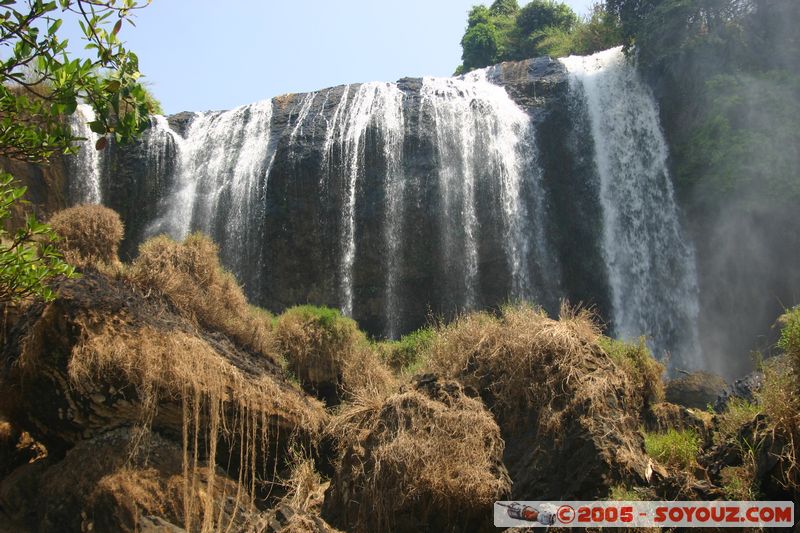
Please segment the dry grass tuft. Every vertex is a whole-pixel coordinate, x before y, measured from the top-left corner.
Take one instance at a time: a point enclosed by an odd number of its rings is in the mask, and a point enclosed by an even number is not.
[[[742,398],[732,398],[727,403],[726,410],[716,416],[716,428],[713,437],[714,444],[721,445],[736,438],[743,426],[753,421],[758,414],[762,412],[762,408],[759,405]]]
[[[498,426],[481,401],[466,396],[457,382],[419,381],[416,386],[392,395],[369,393],[359,395],[337,415],[328,429],[340,445],[339,466],[325,505],[356,531],[378,531],[393,530],[402,516],[412,516],[421,523],[430,524],[449,519],[453,523],[485,516],[492,503],[510,490],[510,482],[501,461],[504,445]]]
[[[0,419],[0,449],[10,448],[17,445],[16,444],[19,438],[19,434],[7,420]]]
[[[124,226],[118,214],[109,208],[99,205],[81,205],[60,211],[54,214],[49,223],[61,239],[56,245],[62,253],[66,262],[80,268],[99,268],[116,266],[119,264],[118,247],[124,235]]]
[[[317,471],[314,460],[301,449],[294,448],[289,452],[291,468],[288,478],[283,480],[283,484],[288,490],[282,501],[294,510],[304,513],[312,512],[318,514],[324,499],[324,492],[328,485]]]
[[[274,343],[271,328],[271,316],[263,310],[256,311],[248,303],[233,275],[223,269],[219,263],[217,247],[211,239],[201,234],[192,234],[181,244],[165,236],[154,237],[140,246],[139,255],[131,266],[127,274],[134,282],[144,289],[163,296],[184,316],[211,330],[222,332],[241,346],[270,358],[274,351]]]
[[[599,345],[600,332],[588,310],[572,310],[563,305],[559,320],[549,319],[543,310],[526,305],[505,307],[500,318],[484,313],[471,313],[440,329],[428,353],[428,367],[431,371],[455,378],[485,394],[487,402],[498,417],[502,426],[515,421],[515,415],[532,409],[540,409],[542,425],[556,431],[560,428],[559,409],[551,409],[554,399],[572,390],[571,403],[601,406],[609,396],[614,396],[624,378],[612,370],[613,364]],[[592,364],[587,367],[588,358]]]
[[[790,310],[780,317],[779,322],[782,326],[780,339],[778,345],[792,360],[794,367],[794,371],[798,380],[798,389],[800,389],[800,305]]]
[[[637,342],[626,342],[605,337],[601,337],[600,344],[605,352],[625,373],[632,384],[638,399],[639,411],[642,412],[648,407],[663,401],[665,393],[662,378],[665,367],[654,358],[647,347],[643,337],[639,338]]]
[[[182,509],[181,502],[173,500],[167,487],[161,478],[160,474],[155,468],[134,468],[127,465],[100,479],[94,492],[90,498],[95,499],[110,497],[126,506],[150,515],[161,516],[180,516]]]
[[[389,390],[395,384],[392,375],[372,350],[366,338],[352,319],[345,317],[337,310],[324,307],[300,306],[288,309],[276,319],[275,334],[278,353],[286,360],[288,370],[296,376],[305,390],[324,400],[330,405],[336,405],[344,398],[350,397],[362,390]]]
[[[638,431],[638,405],[641,401],[626,374],[602,349],[600,331],[591,312],[562,305],[558,320],[549,319],[542,309],[523,304],[504,307],[500,316],[471,312],[447,326],[440,326],[427,355],[427,367],[433,372],[460,381],[469,389],[478,391],[497,419],[508,445],[505,460],[515,484],[515,497],[533,499],[558,494],[575,499],[601,496],[613,482],[634,479],[645,480],[650,474],[641,436]],[[527,442],[537,442],[532,450]]]
[[[769,429],[785,443],[778,456],[781,466],[782,483],[789,490],[800,494],[800,388],[798,388],[798,379],[793,370],[788,364],[775,364],[765,368],[765,381],[760,391],[756,393],[756,398],[767,417]]]

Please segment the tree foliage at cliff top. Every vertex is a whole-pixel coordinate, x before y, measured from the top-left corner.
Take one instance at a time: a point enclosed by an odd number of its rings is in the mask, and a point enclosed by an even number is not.
[[[496,0],[491,6],[477,5],[469,12],[467,28],[461,42],[463,63],[457,72],[464,72],[508,60],[520,60],[537,56],[549,55],[558,57],[574,54],[585,54],[613,47],[621,42],[618,26],[614,17],[610,16],[603,3],[596,4],[588,17],[579,18],[568,5],[554,0],[534,0],[521,8],[515,0]]]
[[[763,210],[767,202],[795,203],[800,200],[800,183],[796,177],[800,158],[794,148],[800,143],[800,41],[796,29],[800,21],[800,4],[795,0],[607,0],[608,11],[620,19],[622,33],[627,49],[635,54],[640,68],[653,85],[660,100],[665,127],[675,159],[676,177],[685,194],[691,193],[692,208],[701,213],[735,203],[741,208]]]
[[[66,117],[73,114],[81,100],[89,103],[95,110],[97,119],[89,124],[93,131],[102,135],[95,148],[103,149],[111,136],[116,142],[126,142],[146,128],[151,107],[146,91],[139,82],[138,57],[124,47],[119,35],[125,21],[130,23],[133,12],[143,6],[134,0],[30,0],[24,1],[0,0],[0,157],[25,162],[44,163],[55,154],[67,154],[77,152],[76,137],[71,133]],[[42,243],[53,239],[54,233],[30,216],[25,226],[13,235],[0,230],[0,302],[12,301],[30,295],[52,298],[46,282],[55,275],[72,273],[53,249]],[[85,59],[72,58],[68,52],[68,40],[62,39],[60,31],[66,16],[76,19],[81,28],[86,50],[94,57]],[[25,192],[24,188],[16,187],[7,172],[0,175],[1,223],[5,224]]]

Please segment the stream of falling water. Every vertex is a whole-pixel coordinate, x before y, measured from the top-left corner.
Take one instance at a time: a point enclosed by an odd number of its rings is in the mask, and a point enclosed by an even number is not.
[[[692,368],[699,368],[697,341],[698,292],[693,251],[683,237],[678,209],[667,165],[667,146],[661,129],[656,101],[618,47],[586,57],[573,56],[562,60],[571,75],[572,90],[581,93],[587,103],[595,152],[595,163],[600,179],[600,198],[603,214],[603,250],[612,294],[613,322],[617,335],[626,338],[648,335],[651,346],[657,349],[672,345],[674,361]]]

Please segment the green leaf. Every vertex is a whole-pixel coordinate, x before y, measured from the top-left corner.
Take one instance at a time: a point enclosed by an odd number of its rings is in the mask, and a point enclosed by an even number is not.
[[[48,29],[48,34],[51,36],[55,34],[61,26],[63,22],[63,19],[56,19],[50,26]]]
[[[91,131],[98,134],[105,134],[107,131],[105,124],[99,120],[93,121],[88,123],[88,124]]]

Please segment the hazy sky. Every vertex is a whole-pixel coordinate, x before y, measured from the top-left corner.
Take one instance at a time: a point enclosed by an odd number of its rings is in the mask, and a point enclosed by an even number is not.
[[[466,25],[466,15],[472,5],[485,2],[470,0],[283,0],[153,0],[152,5],[136,13],[136,27],[125,26],[120,35],[140,58],[140,69],[168,114],[184,110],[196,111],[226,109],[286,93],[310,91],[349,82],[392,81],[404,76],[449,76],[460,62],[460,39]],[[580,14],[586,14],[593,0],[566,0]]]

